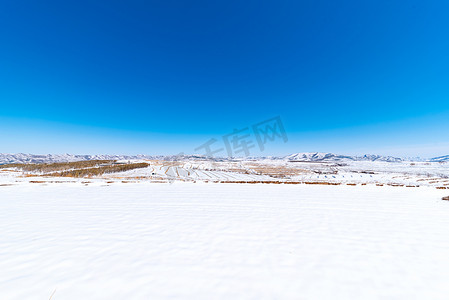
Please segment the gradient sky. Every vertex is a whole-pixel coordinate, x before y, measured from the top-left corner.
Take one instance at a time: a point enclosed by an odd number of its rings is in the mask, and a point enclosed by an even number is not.
[[[267,144],[264,152],[253,151],[253,155],[276,155],[314,151],[360,154],[369,153],[390,155],[431,157],[449,153],[449,1],[198,1],[30,1],[2,0],[0,4],[0,153],[157,154],[195,153],[194,149],[212,138],[219,140],[224,135],[279,115],[290,140],[286,144],[279,140]]]

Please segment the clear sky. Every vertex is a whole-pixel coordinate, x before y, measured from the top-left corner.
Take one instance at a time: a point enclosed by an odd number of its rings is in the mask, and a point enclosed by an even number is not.
[[[253,148],[253,156],[315,151],[355,154],[366,153],[430,157],[449,153],[449,1],[382,1],[252,1],[113,1],[30,1],[2,0],[0,4],[0,152],[97,154],[168,154],[202,152],[193,150],[213,138],[221,142],[222,136],[277,116],[282,120],[288,139],[286,143],[279,139],[267,144],[263,153]]]

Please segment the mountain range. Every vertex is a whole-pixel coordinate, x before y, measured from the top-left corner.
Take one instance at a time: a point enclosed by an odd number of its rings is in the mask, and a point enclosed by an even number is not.
[[[367,154],[362,156],[356,156],[340,155],[331,153],[309,152],[304,153],[298,153],[289,155],[284,158],[291,161],[310,161],[321,162],[319,161],[328,162],[351,161],[377,161],[394,162],[398,162],[406,159],[389,156],[371,155]]]
[[[62,154],[48,154],[44,155],[26,154],[21,153],[15,154],[0,154],[0,164],[19,163],[44,163],[65,162],[69,162],[87,160],[121,160],[150,159],[175,160],[179,159],[184,160],[192,159],[190,160],[206,159],[206,156],[196,155],[166,156],[134,155],[84,155]],[[361,156],[339,155],[339,154],[315,152],[305,152],[303,153],[297,153],[281,157],[251,157],[252,160],[264,159],[313,162],[333,162],[356,161],[377,161],[390,162],[413,161],[421,161],[440,162],[449,161],[449,155],[437,157],[429,159],[409,158],[401,158],[389,156],[371,155],[369,154]],[[216,160],[230,160],[235,158],[213,158]]]

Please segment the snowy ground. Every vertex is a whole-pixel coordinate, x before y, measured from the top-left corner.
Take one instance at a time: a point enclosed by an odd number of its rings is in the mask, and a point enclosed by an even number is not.
[[[49,177],[44,174],[23,171],[13,168],[0,169],[0,185],[9,184],[17,185],[29,183],[41,183],[42,181],[52,183],[69,182],[90,184],[101,182],[109,184],[115,183],[140,181],[147,182],[172,182],[176,181],[199,182],[255,182],[276,183],[280,182],[295,183],[320,183],[368,185],[402,185],[410,187],[425,186],[430,186],[441,189],[449,189],[449,162],[415,162],[349,161],[336,163],[332,162],[293,162],[282,160],[262,160],[254,161],[248,160],[216,162],[208,160],[188,161],[176,161],[140,160],[132,162],[143,162],[150,163],[149,167],[137,169],[90,178]]]
[[[352,186],[185,183],[164,184],[150,183],[106,184],[99,182],[87,186],[70,183],[48,184],[20,184],[0,187],[0,298],[8,300],[49,299],[54,291],[52,300],[111,299],[355,299],[447,299],[449,292],[449,202],[441,200],[449,191],[426,187],[412,188],[368,185]]]

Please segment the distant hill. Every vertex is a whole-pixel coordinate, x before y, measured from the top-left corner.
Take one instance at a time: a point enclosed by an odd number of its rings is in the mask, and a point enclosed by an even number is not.
[[[289,155],[283,158],[292,161],[300,161],[329,162],[352,161],[376,161],[395,162],[399,162],[405,159],[395,157],[387,156],[373,155],[355,156],[341,155],[330,153],[310,152],[305,153],[298,153]]]
[[[63,154],[59,155],[51,154],[44,155],[26,154],[21,153],[17,154],[0,154],[0,164],[19,163],[45,163],[64,162],[68,162],[90,160],[120,160],[143,159],[150,159],[154,157],[144,155],[129,156],[127,155],[83,155]]]
[[[449,155],[445,155],[445,156],[436,157],[429,160],[433,162],[438,162],[449,161]]]
[[[62,154],[48,154],[44,155],[26,154],[21,153],[15,154],[0,154],[0,164],[19,163],[43,163],[68,162],[90,160],[128,160],[149,159],[172,160],[203,160],[208,158],[201,155],[171,155],[161,156],[139,155],[84,155]],[[373,155],[369,154],[361,156],[340,155],[340,154],[316,152],[305,152],[292,154],[282,157],[251,157],[246,159],[259,160],[265,159],[278,160],[317,162],[333,162],[356,161],[377,161],[390,162],[413,161],[421,161],[440,162],[449,161],[449,155],[437,157],[428,160],[424,160],[419,158],[401,158],[389,156]],[[224,161],[236,159],[237,158],[216,157],[212,160],[219,161]]]

